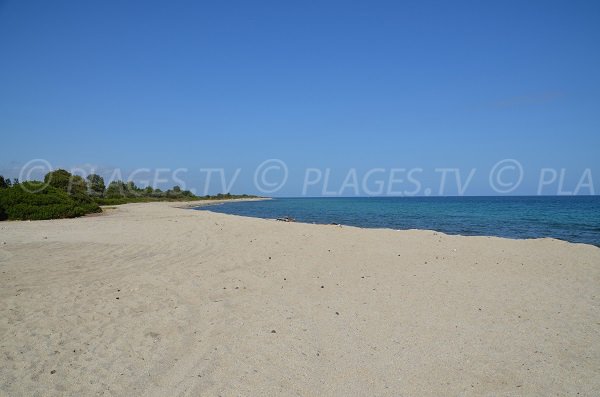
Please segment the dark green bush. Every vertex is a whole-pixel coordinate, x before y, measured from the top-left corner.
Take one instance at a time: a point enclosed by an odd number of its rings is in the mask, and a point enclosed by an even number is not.
[[[87,183],[81,176],[77,175],[73,175],[67,171],[63,169],[57,169],[59,170],[52,171],[46,174],[44,178],[44,182],[50,186],[64,191],[68,193],[76,194],[79,193],[87,193]]]
[[[70,218],[84,215],[88,213],[97,212],[101,211],[98,205],[87,195],[78,193],[72,196],[61,190],[50,186],[44,187],[44,184],[40,182],[24,182],[19,185],[14,186],[10,188],[0,190],[0,208],[2,208],[6,218],[13,220],[35,220],[61,218]]]
[[[105,188],[105,184],[104,179],[100,176],[96,174],[91,174],[86,177],[88,184],[88,193],[93,196],[103,196]]]
[[[129,198],[141,197],[144,195],[144,191],[136,186],[133,182],[130,181],[126,183],[122,181],[116,180],[118,181],[112,181],[108,186],[105,193],[106,198],[122,198],[131,197]]]
[[[215,196],[196,197],[190,190],[182,190],[179,186],[175,186],[171,189],[164,191],[150,187],[142,188],[137,187],[134,182],[113,181],[106,188],[102,177],[95,174],[88,175],[86,179],[72,174],[65,170],[60,169],[47,173],[44,179],[45,183],[34,181],[26,181],[20,184],[16,178],[13,182],[8,178],[0,177],[0,220],[10,219],[19,220],[31,220],[75,217],[95,212],[101,212],[99,205],[114,205],[130,203],[161,201],[184,201],[214,199],[228,199],[254,197],[246,195],[219,194]]]

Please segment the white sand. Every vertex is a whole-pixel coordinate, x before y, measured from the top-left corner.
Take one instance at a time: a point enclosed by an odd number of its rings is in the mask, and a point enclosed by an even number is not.
[[[600,248],[548,239],[522,241],[496,238],[450,236],[429,231],[362,230],[357,228],[284,223],[175,208],[167,203],[123,205],[103,216],[68,220],[0,223],[0,395],[116,395],[121,396],[234,395],[334,395],[445,396],[468,395],[509,396],[600,395]]]

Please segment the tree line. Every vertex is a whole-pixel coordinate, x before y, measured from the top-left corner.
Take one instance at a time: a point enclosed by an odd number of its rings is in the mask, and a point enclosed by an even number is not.
[[[209,196],[198,197],[189,190],[182,190],[179,186],[175,186],[165,191],[149,186],[144,188],[136,186],[133,181],[111,181],[107,186],[103,178],[96,174],[91,174],[84,178],[78,175],[74,175],[63,169],[59,169],[48,173],[44,176],[44,181],[29,181],[21,182],[17,179],[4,178],[0,174],[0,220],[13,219],[23,220],[65,218],[81,216],[87,214],[101,211],[100,205],[114,205],[135,202],[160,201],[185,201],[209,199],[227,199],[256,197],[248,195],[233,195],[229,193]]]

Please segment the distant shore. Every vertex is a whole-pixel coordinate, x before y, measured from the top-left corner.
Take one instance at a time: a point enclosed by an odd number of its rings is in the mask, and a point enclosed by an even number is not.
[[[479,197],[459,197],[352,197],[282,198],[269,203],[231,204],[210,208],[214,212],[267,219],[287,219],[312,224],[338,224],[366,228],[377,228],[397,230],[434,230],[453,235],[478,236],[492,236],[521,239],[542,238],[554,238],[575,243],[591,244],[600,247],[600,197],[592,196],[543,196],[515,197],[511,196]]]
[[[249,201],[247,202],[256,201],[261,201],[270,200],[273,198],[267,197],[254,197],[250,198],[227,199],[221,200],[204,200],[190,201],[174,203],[176,208],[193,208],[220,204],[234,202],[242,202]]]
[[[0,395],[96,395],[340,395],[594,395],[600,388],[600,345],[598,300],[600,296],[600,248],[550,239],[518,240],[490,237],[466,237],[421,230],[400,231],[292,223],[180,209],[211,203],[203,202],[156,202],[119,205],[102,216],[30,222],[0,222],[0,336],[1,340]]]

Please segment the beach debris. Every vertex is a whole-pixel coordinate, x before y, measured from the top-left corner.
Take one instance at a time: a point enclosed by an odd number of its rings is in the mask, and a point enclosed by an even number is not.
[[[338,315],[339,315],[339,312],[336,311],[335,314]]]
[[[321,287],[323,290],[324,286],[324,285],[322,285]]]
[[[284,216],[286,217],[282,217],[276,218],[277,221],[288,222],[294,222],[296,221],[295,218],[293,218],[289,216]]]
[[[271,330],[271,333],[274,333],[272,334],[276,333],[276,330],[272,329],[274,330]]]

